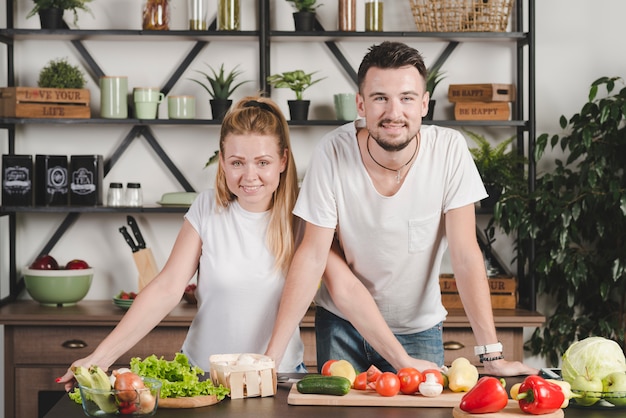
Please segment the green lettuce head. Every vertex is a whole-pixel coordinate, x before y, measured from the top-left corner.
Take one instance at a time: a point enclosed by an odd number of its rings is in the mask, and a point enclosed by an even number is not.
[[[619,345],[614,341],[601,337],[590,337],[583,340],[576,342],[569,347],[563,355],[562,368],[562,375],[564,380],[570,383],[579,375],[584,375],[589,379],[597,378],[602,379],[609,374],[613,372],[622,372],[626,371],[626,361],[624,353]]]

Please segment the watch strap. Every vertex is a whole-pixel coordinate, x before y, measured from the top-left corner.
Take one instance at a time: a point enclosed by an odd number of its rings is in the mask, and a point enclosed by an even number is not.
[[[476,346],[474,348],[474,352],[476,356],[492,353],[502,352],[503,350],[503,346],[501,342],[496,342],[498,343]]]

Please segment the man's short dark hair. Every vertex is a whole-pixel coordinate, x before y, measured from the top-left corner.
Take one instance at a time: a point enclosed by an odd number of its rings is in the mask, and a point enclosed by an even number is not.
[[[370,47],[368,52],[363,59],[358,70],[358,83],[359,91],[361,91],[364,80],[368,70],[373,67],[384,69],[395,69],[407,66],[414,66],[425,79],[427,72],[422,56],[418,50],[400,42],[395,42],[385,41],[378,45],[374,45]]]

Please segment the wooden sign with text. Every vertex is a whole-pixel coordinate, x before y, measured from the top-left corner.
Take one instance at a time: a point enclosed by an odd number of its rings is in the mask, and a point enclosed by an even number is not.
[[[62,89],[31,87],[9,87],[5,88],[0,88],[0,116],[4,117],[27,118],[90,118],[90,91],[87,89]]]
[[[454,112],[455,120],[509,120],[511,115],[510,104],[506,102],[459,102],[454,104]]]
[[[487,279],[490,290],[492,309],[515,309],[517,302],[517,280],[513,277],[493,277]],[[445,275],[441,274],[439,280],[442,297],[442,303],[446,309],[451,309],[464,308],[456,285],[455,278],[451,275]]]
[[[448,96],[448,100],[453,103],[462,102],[511,102],[515,100],[515,86],[511,84],[451,84],[449,87]]]

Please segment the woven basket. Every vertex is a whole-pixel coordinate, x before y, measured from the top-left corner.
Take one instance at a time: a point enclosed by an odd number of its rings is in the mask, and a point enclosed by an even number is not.
[[[274,396],[277,389],[277,382],[275,364],[271,358],[257,354],[218,354],[210,356],[209,360],[211,369],[210,375],[212,380],[215,385],[221,384],[230,389],[230,395],[231,399],[239,399],[244,398]],[[255,361],[242,363],[241,359],[243,355]]]
[[[429,32],[502,32],[506,30],[514,0],[409,0],[416,25],[418,31]]]

